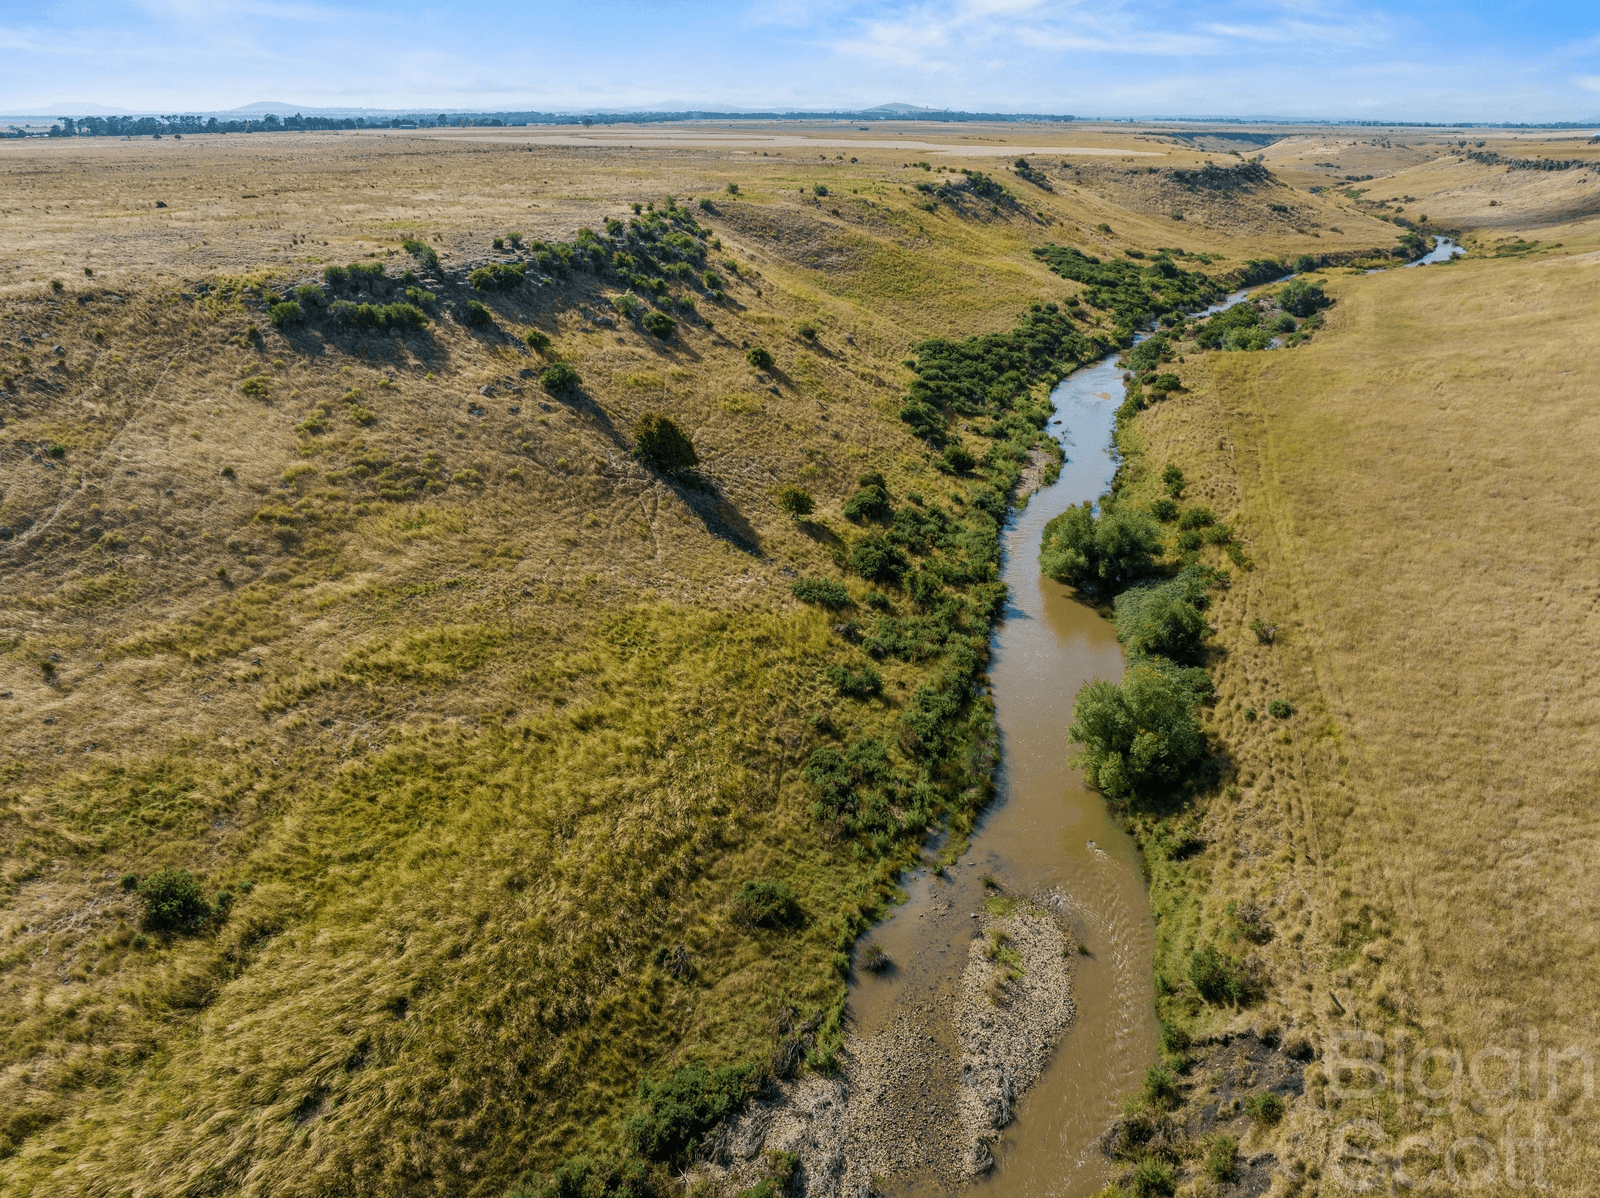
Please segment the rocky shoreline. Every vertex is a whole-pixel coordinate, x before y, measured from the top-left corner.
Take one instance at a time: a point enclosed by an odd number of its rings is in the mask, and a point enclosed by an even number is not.
[[[835,1077],[806,1076],[777,1084],[718,1130],[703,1161],[686,1178],[687,1183],[708,1182],[713,1192],[732,1194],[760,1183],[782,1154],[792,1154],[790,1193],[801,1198],[861,1198],[891,1190],[925,1194],[952,1193],[993,1166],[992,1146],[1012,1119],[1017,1101],[1036,1080],[1074,1015],[1071,968],[1079,948],[1049,899],[1040,904],[997,894],[972,920],[967,962],[953,994],[904,1007],[889,1026],[868,1036],[849,1029]]]

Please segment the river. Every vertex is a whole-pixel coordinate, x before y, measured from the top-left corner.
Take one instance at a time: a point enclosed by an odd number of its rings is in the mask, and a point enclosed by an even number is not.
[[[1070,763],[1074,748],[1066,736],[1076,692],[1090,679],[1121,679],[1125,663],[1111,624],[1064,586],[1041,575],[1037,559],[1045,524],[1069,506],[1096,500],[1109,489],[1117,464],[1111,444],[1123,375],[1115,354],[1074,372],[1051,392],[1055,413],[1047,429],[1067,455],[1058,480],[1034,493],[1003,532],[1003,576],[1009,590],[1009,604],[995,634],[989,679],[1003,745],[996,797],[972,832],[970,849],[941,877],[923,867],[903,880],[909,897],[873,934],[897,967],[881,976],[858,971],[849,1006],[856,1032],[869,1036],[890,1026],[898,1009],[947,1007],[968,959],[968,940],[938,910],[978,911],[985,899],[984,878],[991,875],[1011,893],[1061,897],[1085,951],[1072,970],[1076,1015],[1038,1081],[1018,1102],[1014,1120],[995,1149],[996,1167],[971,1188],[979,1198],[1083,1198],[1098,1193],[1115,1171],[1096,1142],[1159,1053],[1152,973],[1153,927],[1140,855],[1130,838]],[[1246,299],[1242,290],[1205,310],[1207,316]],[[895,1193],[923,1193],[921,1179],[907,1179]]]
[[[1114,356],[1079,370],[1058,385],[1052,396],[1056,411],[1049,429],[1068,454],[1058,480],[1037,492],[1004,530],[1004,570],[1011,600],[996,634],[990,677],[1003,744],[997,796],[972,834],[972,848],[941,878],[921,869],[904,881],[910,897],[874,934],[898,968],[883,978],[862,974],[850,1000],[855,1027],[866,1035],[889,1025],[896,1009],[951,993],[968,959],[967,941],[944,921],[924,918],[931,907],[951,902],[957,912],[980,909],[984,898],[983,877],[991,874],[1012,893],[1064,895],[1087,953],[1074,971],[1076,1016],[1041,1078],[1019,1103],[1017,1118],[996,1150],[998,1166],[977,1188],[995,1195],[1089,1195],[1101,1189],[1111,1169],[1092,1142],[1115,1115],[1119,1098],[1137,1085],[1158,1051],[1151,971],[1152,929],[1140,860],[1133,843],[1068,763],[1073,750],[1066,737],[1075,693],[1090,678],[1120,679],[1124,660],[1110,624],[1063,586],[1041,576],[1037,562],[1043,527],[1066,507],[1104,494],[1116,469],[1110,441],[1122,387]]]

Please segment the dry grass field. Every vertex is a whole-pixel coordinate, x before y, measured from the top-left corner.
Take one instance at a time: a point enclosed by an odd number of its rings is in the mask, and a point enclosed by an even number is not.
[[[1400,230],[1350,201],[1270,183],[1258,193],[1191,191],[1158,172],[1237,160],[1135,128],[812,128],[690,132],[552,145],[506,130],[0,144],[0,525],[0,727],[0,1191],[39,1194],[499,1194],[524,1169],[613,1144],[637,1079],[684,1063],[765,1060],[787,1008],[836,1020],[847,949],[893,886],[897,862],[818,835],[800,766],[831,731],[886,734],[940,663],[885,660],[882,696],[851,700],[828,683],[827,667],[863,661],[829,616],[790,597],[795,576],[842,578],[838,551],[860,533],[840,512],[864,470],[952,509],[968,496],[897,419],[915,341],[1011,328],[1026,305],[1072,292],[1028,252],[1049,240],[1108,255],[1181,246],[1222,274],[1255,257],[1389,248]],[[1583,563],[1582,265],[1535,256],[1337,281],[1327,332],[1296,352],[1195,359],[1189,393],[1144,420],[1151,456],[1181,460],[1249,534],[1257,565],[1225,602],[1218,734],[1236,737],[1246,792],[1198,859],[1217,889],[1298,887],[1305,959],[1280,959],[1274,1009],[1326,1018],[1325,989],[1366,1020],[1500,1019],[1547,964],[1584,975],[1528,904],[1497,905],[1509,878],[1571,921],[1554,871],[1581,844],[1581,660],[1570,625]],[[621,284],[584,273],[488,297],[490,328],[464,325],[464,268],[497,258],[491,239],[562,240],[672,198],[709,229],[707,264],[726,285],[660,340],[613,310]],[[387,269],[371,299],[398,299],[406,237],[439,249],[431,323],[401,338],[268,323],[262,297],[353,261]],[[144,936],[123,877],[183,867],[234,899],[223,929],[203,936]],[[666,412],[691,435],[702,461],[698,486],[653,474],[628,456],[636,419]],[[741,925],[732,896],[756,878],[784,879],[807,917],[793,933]],[[1272,686],[1302,705],[1285,744],[1233,713],[1249,688]],[[933,202],[923,190],[965,167],[994,173],[1017,202]],[[1249,614],[1270,608],[1287,633],[1270,653],[1231,640]],[[794,523],[773,502],[785,484],[816,494],[815,520]],[[546,395],[536,375],[558,359],[579,371],[581,392]],[[1046,191],[1008,171],[1020,148],[1051,183]],[[1434,143],[1392,169],[1433,170],[1447,149]],[[746,362],[750,345],[773,352],[770,372]],[[1405,868],[1384,820],[1405,826]],[[1472,853],[1498,874],[1450,868]]]
[[[1600,766],[1596,679],[1600,428],[1593,333],[1600,311],[1594,227],[1518,227],[1519,242],[1562,240],[1562,248],[1328,281],[1336,302],[1315,341],[1292,352],[1206,354],[1178,367],[1189,391],[1140,415],[1132,497],[1158,495],[1160,467],[1175,461],[1193,482],[1189,493],[1241,530],[1253,564],[1215,604],[1217,701],[1208,725],[1228,760],[1230,784],[1191,818],[1207,847],[1190,861],[1156,866],[1165,969],[1176,979],[1190,945],[1231,935],[1230,903],[1265,907],[1272,939],[1256,949],[1270,969],[1269,1000],[1230,1021],[1307,1032],[1326,1049],[1286,1126],[1287,1189],[1345,1193],[1330,1166],[1345,1141],[1375,1151],[1379,1166],[1344,1161],[1347,1176],[1391,1187],[1434,1178],[1441,1188],[1515,1192],[1539,1176],[1561,1193],[1587,1193],[1595,1170],[1593,1093],[1583,1065],[1600,1053],[1587,997],[1596,991],[1593,800]],[[1374,1094],[1371,1070],[1341,1070],[1340,1057],[1380,1058],[1389,1084]],[[1263,645],[1249,627],[1257,619],[1278,625],[1275,643]],[[1473,244],[1491,247],[1502,230],[1477,230]],[[1271,700],[1293,704],[1291,717],[1270,717]],[[1555,176],[1555,200],[1574,184]]]

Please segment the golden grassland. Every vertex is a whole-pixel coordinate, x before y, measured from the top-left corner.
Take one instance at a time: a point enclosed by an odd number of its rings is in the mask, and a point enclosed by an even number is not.
[[[1101,234],[1105,202],[1007,180],[1026,206],[923,209],[914,182],[945,173],[891,156],[827,165],[675,149],[649,153],[378,136],[7,147],[3,455],[5,727],[0,1078],[4,1185],[43,1192],[498,1193],[521,1169],[612,1142],[638,1076],[686,1061],[764,1060],[782,1007],[835,1013],[853,936],[892,890],[895,866],[818,835],[798,768],[833,726],[852,735],[887,729],[934,666],[887,662],[882,699],[841,700],[823,670],[861,655],[787,592],[794,575],[836,575],[841,503],[864,468],[951,505],[959,491],[897,421],[909,345],[924,336],[1009,328],[1023,304],[1066,292],[1026,250],[1065,237],[1112,252],[1156,228],[1132,214]],[[667,196],[706,196],[728,294],[664,343],[606,315],[609,289],[588,277],[491,303],[497,323],[485,334],[444,319],[405,339],[269,329],[255,294],[357,258],[409,266],[397,243],[413,233],[439,245],[447,270],[487,256],[492,235],[561,238]],[[183,866],[238,900],[216,936],[143,939],[120,876]],[[649,409],[672,414],[701,454],[701,488],[653,476],[628,458],[631,423]],[[740,884],[772,876],[794,887],[808,921],[796,934],[745,929],[730,906]],[[581,396],[545,397],[532,377],[549,359],[569,361],[585,380]],[[799,526],[778,513],[772,493],[794,482],[818,495],[818,518]],[[1235,261],[1261,249],[1194,220],[1191,247]],[[764,380],[743,359],[746,344],[767,346],[778,361]],[[422,486],[404,503],[382,497],[384,471]],[[546,357],[517,340],[530,327],[553,338]],[[1393,238],[1376,220],[1365,245]]]
[[[486,130],[464,136],[320,135],[1,146],[0,386],[8,392],[0,460],[4,630],[0,847],[0,1187],[39,1193],[499,1193],[518,1170],[612,1141],[636,1079],[682,1062],[762,1059],[780,1008],[835,1012],[853,935],[893,889],[893,861],[863,860],[817,833],[798,768],[828,729],[887,730],[932,666],[886,662],[882,699],[840,699],[824,668],[861,659],[821,614],[789,598],[794,575],[836,576],[841,504],[864,468],[952,506],[959,490],[897,422],[909,345],[924,337],[1010,328],[1021,306],[1071,291],[1027,253],[1049,239],[1107,254],[1171,244],[1215,256],[1220,271],[1256,256],[1392,245],[1394,226],[1302,193],[1292,218],[1189,192],[1179,223],[1140,159],[1044,159],[1048,193],[974,157],[881,149],[529,147]],[[403,266],[402,237],[434,242],[450,271],[487,256],[491,236],[557,239],[667,196],[707,199],[729,295],[664,343],[604,316],[609,291],[590,278],[493,301],[495,330],[479,335],[449,320],[399,339],[272,332],[241,283],[289,285],[356,258]],[[174,866],[239,897],[217,936],[138,941],[134,906],[117,879]],[[705,487],[650,475],[627,456],[632,421],[651,409],[670,413],[695,439]],[[742,928],[729,903],[741,883],[768,876],[794,886],[808,923],[791,935]],[[926,207],[915,187],[953,164],[1001,173],[1019,206]],[[585,379],[581,397],[547,398],[528,375],[546,364],[516,338],[535,327]],[[818,519],[799,526],[777,512],[773,491],[793,482],[818,495]],[[381,461],[425,485],[413,501],[384,500],[371,477]],[[1212,156],[1145,140],[1164,165],[1196,166]],[[746,343],[771,348],[777,368],[762,380],[743,358]],[[693,973],[662,966],[681,946]],[[984,131],[939,132],[951,146]]]
[[[1565,1060],[1552,1096],[1547,1050],[1600,1051],[1584,1002],[1596,988],[1592,886],[1596,837],[1596,522],[1600,518],[1593,329],[1600,310],[1593,229],[1566,228],[1564,249],[1330,281],[1337,302],[1314,341],[1290,353],[1204,354],[1178,366],[1188,390],[1138,416],[1128,497],[1154,497],[1162,465],[1176,461],[1193,482],[1189,493],[1235,525],[1254,563],[1215,599],[1217,701],[1208,722],[1229,766],[1228,784],[1184,820],[1207,846],[1183,862],[1152,852],[1159,971],[1180,982],[1189,950],[1209,941],[1263,956],[1272,979],[1265,1005],[1236,1014],[1201,1010],[1201,1023],[1309,1029],[1318,1043],[1358,1030],[1386,1038],[1385,1069],[1405,1075],[1406,1093],[1345,1098],[1371,1075],[1337,1076],[1330,1057],[1308,1071],[1310,1090],[1279,1134],[1290,1191],[1342,1193],[1322,1171],[1340,1124],[1373,1118],[1391,1138],[1378,1155],[1395,1155],[1405,1136],[1430,1136],[1438,1148],[1415,1147],[1407,1165],[1415,1179],[1444,1169],[1443,1146],[1461,1137],[1485,1136],[1501,1153],[1505,1128],[1525,1139],[1545,1125],[1544,1175],[1561,1193],[1585,1192],[1595,1166],[1579,1063]],[[1456,1053],[1474,1070],[1441,1117],[1416,1104],[1419,1077],[1438,1094],[1450,1091],[1448,1057],[1417,1065],[1428,1047]],[[1263,903],[1275,932],[1261,948],[1242,941],[1228,904]],[[1257,618],[1279,626],[1275,644],[1263,645],[1248,627]],[[1473,1148],[1459,1168],[1481,1182],[1486,1155]],[[1289,719],[1268,716],[1272,699],[1293,703]],[[1523,1147],[1520,1180],[1533,1178],[1532,1148]],[[1493,1049],[1521,1056],[1518,1076]]]

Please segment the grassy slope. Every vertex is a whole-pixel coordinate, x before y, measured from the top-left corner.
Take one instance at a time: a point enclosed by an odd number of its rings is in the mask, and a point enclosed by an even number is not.
[[[1243,531],[1256,566],[1216,601],[1218,701],[1210,719],[1239,791],[1206,800],[1190,817],[1208,848],[1183,863],[1153,853],[1161,970],[1178,984],[1168,1012],[1196,1011],[1203,1025],[1231,1021],[1185,997],[1184,965],[1191,946],[1213,940],[1242,955],[1225,904],[1252,899],[1269,905],[1276,936],[1262,950],[1274,980],[1267,1006],[1241,1016],[1259,1025],[1378,1031],[1417,1048],[1526,1050],[1534,1028],[1545,1046],[1597,1048],[1572,999],[1594,989],[1593,916],[1583,880],[1594,867],[1595,687],[1583,663],[1594,655],[1595,418],[1589,332],[1597,314],[1587,254],[1594,235],[1566,230],[1568,253],[1334,280],[1338,302],[1315,341],[1291,353],[1204,355],[1180,367],[1190,391],[1139,416],[1131,497],[1154,496],[1160,465],[1175,460],[1197,484],[1190,489]],[[1456,1107],[1451,1125],[1422,1118],[1407,1102],[1339,1101],[1314,1068],[1311,1104],[1301,1104],[1285,1142],[1291,1162],[1321,1166],[1330,1128],[1348,1118],[1376,1117],[1391,1134],[1499,1135],[1508,1122]],[[1520,1136],[1562,1114],[1580,1118],[1550,1152],[1549,1177],[1576,1187],[1592,1168],[1569,1066],[1565,1101],[1523,1101],[1510,1122]],[[1247,628],[1257,616],[1279,624],[1278,643],[1265,648]],[[1268,719],[1265,704],[1281,696],[1297,708],[1287,722]]]

